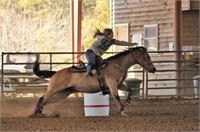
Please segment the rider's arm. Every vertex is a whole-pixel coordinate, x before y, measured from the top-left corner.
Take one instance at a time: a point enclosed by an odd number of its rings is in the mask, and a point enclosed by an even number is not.
[[[136,43],[132,43],[130,42],[117,40],[115,38],[114,45],[128,46],[134,46],[138,44]]]

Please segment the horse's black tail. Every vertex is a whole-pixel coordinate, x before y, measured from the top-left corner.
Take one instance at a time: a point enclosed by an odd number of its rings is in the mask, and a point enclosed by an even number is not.
[[[36,58],[33,68],[33,73],[37,76],[41,78],[49,78],[53,76],[56,72],[57,71],[51,71],[41,70],[43,71],[40,70],[39,61],[39,54],[36,54]]]

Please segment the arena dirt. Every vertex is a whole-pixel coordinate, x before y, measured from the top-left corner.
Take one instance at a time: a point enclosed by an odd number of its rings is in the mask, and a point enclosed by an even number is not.
[[[199,100],[195,99],[165,99],[133,100],[130,105],[125,106],[125,110],[129,117],[122,117],[117,110],[115,105],[112,99],[110,99],[110,116],[100,117],[85,117],[84,114],[83,102],[83,98],[68,98],[65,100],[60,101],[56,103],[47,105],[44,109],[45,118],[28,118],[32,111],[36,103],[38,98],[17,98],[13,99],[1,97],[1,120],[0,131],[199,131]]]

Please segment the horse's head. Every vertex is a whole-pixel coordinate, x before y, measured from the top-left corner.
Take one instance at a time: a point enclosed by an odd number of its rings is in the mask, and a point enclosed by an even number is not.
[[[137,61],[138,64],[148,70],[148,72],[152,73],[156,72],[156,69],[153,63],[152,62],[150,57],[148,53],[146,48],[144,47],[137,47],[137,50],[132,51],[132,53],[134,57]]]

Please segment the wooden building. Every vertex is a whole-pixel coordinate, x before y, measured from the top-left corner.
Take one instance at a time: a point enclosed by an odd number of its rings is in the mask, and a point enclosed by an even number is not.
[[[157,52],[164,51],[174,51],[175,43],[175,32],[174,28],[175,22],[175,4],[176,0],[111,0],[111,23],[114,29],[115,33],[115,38],[139,43],[139,45],[145,46],[149,51],[153,51]],[[181,39],[178,44],[182,48],[179,50],[195,50],[199,49],[199,1],[193,0],[182,0],[181,3],[182,7],[180,19],[181,29],[180,31]],[[166,53],[151,54],[151,56],[154,61],[163,60],[167,61],[176,60],[176,56],[174,54]],[[155,88],[158,87],[175,87],[176,81],[168,81],[162,82],[156,81],[151,83],[150,85]],[[174,72],[156,73],[155,75],[151,75],[150,78],[157,79],[163,78],[163,75],[169,79],[175,79],[177,74],[173,71]],[[176,65],[173,63],[161,63],[156,65],[157,69],[176,69]],[[174,94],[182,94],[182,90],[177,92],[177,89],[166,89],[161,91],[161,93],[166,93],[166,92]],[[198,53],[193,53],[183,57],[184,60],[186,58],[190,60],[198,58]],[[185,72],[181,73],[181,77],[186,75],[191,78],[199,73],[189,73]],[[113,51],[119,51],[124,47],[119,47],[115,46]],[[191,89],[187,90],[187,94],[195,93]],[[192,86],[192,80],[186,85]],[[142,77],[136,74],[137,79]],[[185,83],[180,84],[185,86]],[[181,63],[181,67],[183,66]]]

